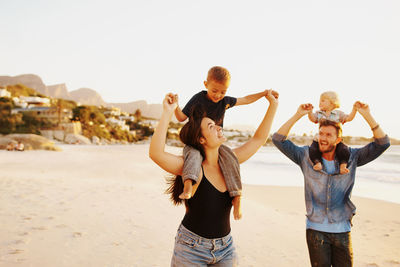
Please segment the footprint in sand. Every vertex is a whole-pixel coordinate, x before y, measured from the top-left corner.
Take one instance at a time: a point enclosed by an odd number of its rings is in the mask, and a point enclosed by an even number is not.
[[[19,254],[23,252],[23,250],[19,249],[13,249],[13,250],[8,253],[11,254]]]
[[[29,232],[23,232],[19,233],[19,236],[25,236],[29,235]]]
[[[57,228],[65,228],[68,226],[64,224],[60,224],[55,226]]]
[[[30,229],[35,230],[47,230],[47,228],[43,226],[38,226],[40,227],[33,227]]]
[[[394,260],[389,260],[387,261],[390,265],[391,264],[394,266],[400,266],[400,261]]]
[[[31,220],[32,218],[28,216],[22,216],[22,219],[25,220]]]
[[[15,239],[14,244],[18,245],[21,244],[27,244],[28,242],[28,240],[27,239],[23,240],[21,239],[20,240],[16,240]]]
[[[82,237],[82,233],[78,232],[74,232],[73,235],[74,238]]]

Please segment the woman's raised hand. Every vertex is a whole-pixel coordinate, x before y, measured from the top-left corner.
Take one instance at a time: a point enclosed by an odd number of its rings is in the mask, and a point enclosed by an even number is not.
[[[270,103],[271,104],[276,104],[278,103],[279,93],[271,89],[269,89],[268,91],[267,89],[266,95],[267,96],[265,96]]]

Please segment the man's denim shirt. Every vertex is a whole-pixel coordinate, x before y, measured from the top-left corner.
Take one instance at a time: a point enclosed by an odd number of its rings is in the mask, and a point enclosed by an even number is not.
[[[345,174],[339,174],[339,162],[335,159],[337,174],[330,175],[325,172],[325,169],[321,171],[314,171],[312,162],[309,158],[309,146],[305,146],[301,147],[294,144],[285,136],[275,133],[271,139],[277,148],[300,167],[304,176],[305,201],[308,220],[321,224],[325,216],[330,223],[336,223],[351,219],[356,211],[355,205],[351,202],[350,198],[355,179],[356,168],[365,164],[375,159],[379,156],[391,145],[388,136],[378,139],[361,148],[350,148],[350,158],[348,164],[349,173]]]

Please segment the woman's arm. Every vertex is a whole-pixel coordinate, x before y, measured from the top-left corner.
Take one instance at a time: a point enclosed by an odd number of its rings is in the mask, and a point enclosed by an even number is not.
[[[233,151],[236,155],[238,159],[239,163],[241,163],[245,161],[255,154],[256,152],[267,140],[278,105],[278,93],[271,90],[268,90],[266,97],[270,104],[266,113],[261,123],[257,129],[253,137],[241,146],[237,148],[233,149]]]
[[[182,156],[178,156],[165,151],[165,145],[167,132],[169,123],[176,107],[177,107],[177,103],[176,99],[172,94],[168,94],[164,99],[163,104],[163,112],[160,120],[156,128],[150,143],[149,154],[150,158],[158,165],[163,169],[168,172],[175,175],[181,175],[184,161]]]

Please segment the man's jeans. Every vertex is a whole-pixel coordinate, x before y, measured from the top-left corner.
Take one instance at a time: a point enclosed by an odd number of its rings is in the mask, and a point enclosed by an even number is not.
[[[349,267],[353,266],[353,255],[351,241],[351,237],[350,232],[342,233],[330,233],[322,232],[310,229],[306,229],[307,242],[311,264],[311,266],[316,267]]]

